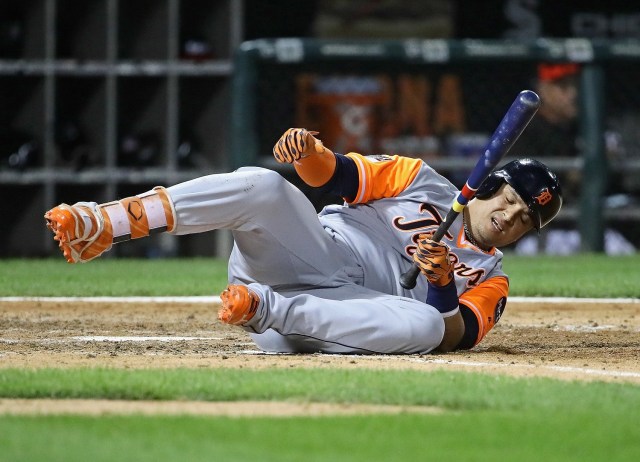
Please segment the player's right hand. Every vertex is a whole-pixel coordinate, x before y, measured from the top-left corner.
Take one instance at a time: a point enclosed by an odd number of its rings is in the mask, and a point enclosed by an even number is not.
[[[314,137],[319,132],[309,131],[303,128],[290,128],[283,134],[273,148],[273,153],[277,162],[282,163],[293,163],[316,152],[320,154],[324,149],[322,142]]]
[[[421,271],[431,284],[441,287],[445,286],[452,281],[454,265],[449,254],[449,247],[445,244],[441,242],[436,242],[432,240],[432,234],[420,234],[418,238],[417,247],[413,257],[414,261]]]

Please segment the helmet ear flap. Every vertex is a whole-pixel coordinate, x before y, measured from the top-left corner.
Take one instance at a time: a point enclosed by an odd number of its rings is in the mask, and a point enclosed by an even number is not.
[[[544,164],[532,159],[522,159],[509,162],[500,169],[493,172],[489,175],[477,190],[475,196],[480,199],[488,199],[494,195],[503,183],[509,183],[528,206],[534,221],[534,226],[538,231],[556,216],[562,205],[562,190],[556,176]]]
[[[492,172],[483,182],[476,192],[475,197],[479,199],[486,199],[490,197],[495,194],[505,180],[504,178],[495,172]]]

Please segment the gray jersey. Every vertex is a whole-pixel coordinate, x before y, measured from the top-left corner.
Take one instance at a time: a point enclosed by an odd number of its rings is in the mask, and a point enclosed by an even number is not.
[[[300,190],[273,171],[248,166],[232,173],[207,176],[166,188],[175,208],[176,218],[175,234],[188,234],[220,229],[232,229],[234,246],[229,262],[229,282],[249,285],[262,299],[258,314],[246,328],[258,346],[265,351],[291,352],[320,351],[334,353],[427,353],[439,345],[444,333],[444,322],[441,314],[426,302],[428,285],[421,275],[415,289],[407,291],[398,284],[399,275],[410,267],[413,239],[418,233],[434,230],[451,205],[457,191],[450,183],[422,162],[415,159],[382,157],[370,158],[354,155],[361,175],[360,203],[327,207],[318,217],[313,206]],[[445,241],[459,260],[455,268],[458,294],[494,276],[502,276],[500,252],[486,253],[460,240],[460,223],[454,223]],[[488,330],[490,326],[478,333],[478,341]]]
[[[410,267],[417,237],[421,233],[434,232],[446,215],[459,192],[455,186],[425,163],[421,163],[417,175],[407,188],[394,197],[380,199],[361,204],[328,206],[320,214],[320,221],[338,235],[349,247],[364,271],[364,285],[380,292],[405,296],[424,301],[427,295],[428,285],[425,278],[419,278],[415,288],[411,290],[404,289],[399,282],[400,275]],[[490,277],[505,275],[502,269],[502,253],[496,249],[486,252],[472,245],[464,236],[461,218],[454,222],[442,239],[450,248],[457,261],[455,267],[458,296]],[[393,162],[398,160],[387,156],[369,156],[365,159],[370,162]]]

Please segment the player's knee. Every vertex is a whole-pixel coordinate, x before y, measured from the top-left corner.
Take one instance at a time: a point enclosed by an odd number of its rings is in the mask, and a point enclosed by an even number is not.
[[[431,313],[432,318],[432,322],[430,322],[428,330],[429,330],[429,338],[434,340],[434,343],[429,345],[430,350],[437,348],[441,343],[445,333],[445,325],[444,320],[439,312]]]
[[[412,324],[411,329],[411,336],[414,347],[414,353],[426,353],[435,349],[441,342],[445,332],[445,325],[441,314],[434,309],[430,310],[425,310],[421,315],[421,322]]]
[[[267,205],[276,202],[280,202],[283,192],[291,186],[284,177],[277,172],[266,169],[260,168],[252,171],[251,177],[247,184],[247,189],[255,204]]]

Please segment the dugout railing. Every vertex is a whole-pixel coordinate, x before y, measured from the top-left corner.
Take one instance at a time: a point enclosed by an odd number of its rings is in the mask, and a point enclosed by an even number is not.
[[[308,72],[335,72],[344,73],[397,72],[426,73],[439,69],[451,69],[467,76],[466,102],[468,111],[486,111],[477,118],[484,132],[492,132],[518,91],[530,86],[526,77],[537,62],[580,62],[580,117],[581,156],[574,158],[552,157],[543,159],[553,169],[560,172],[577,171],[582,176],[580,193],[576,200],[564,207],[560,217],[571,222],[579,229],[583,251],[602,251],[604,247],[604,232],[607,221],[616,220],[635,229],[640,222],[640,210],[632,201],[620,207],[609,207],[605,201],[606,188],[611,175],[621,174],[634,177],[640,170],[640,147],[632,141],[626,146],[624,155],[613,158],[607,154],[605,143],[606,119],[619,112],[633,117],[640,112],[640,89],[636,87],[640,76],[640,40],[539,39],[532,41],[466,40],[372,40],[348,41],[287,38],[249,41],[239,47],[235,56],[232,83],[230,166],[263,165],[284,170],[288,169],[275,164],[270,155],[272,144],[283,130],[296,124],[296,91],[292,75]],[[470,171],[477,158],[439,156],[428,161],[437,169]],[[630,191],[629,197],[633,198],[636,191]]]

